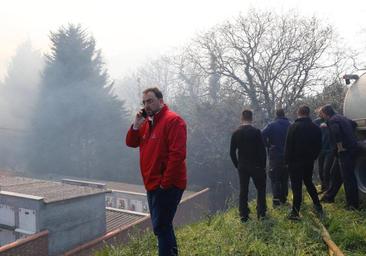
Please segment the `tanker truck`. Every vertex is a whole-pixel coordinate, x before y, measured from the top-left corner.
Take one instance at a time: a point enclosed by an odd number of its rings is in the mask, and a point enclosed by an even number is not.
[[[354,120],[357,124],[357,132],[356,130],[360,150],[359,151],[356,162],[355,173],[358,183],[358,187],[361,194],[363,198],[366,198],[366,72],[360,76],[356,75],[345,75],[344,78],[347,85],[354,81],[347,91],[344,101],[343,108],[343,114],[348,118]]]

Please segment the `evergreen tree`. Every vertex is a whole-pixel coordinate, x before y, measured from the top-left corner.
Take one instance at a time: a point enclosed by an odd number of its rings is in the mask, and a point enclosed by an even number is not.
[[[70,25],[60,28],[56,33],[51,33],[50,38],[52,43],[51,51],[46,57],[46,65],[42,79],[39,100],[33,121],[33,129],[30,135],[29,146],[31,150],[29,162],[29,169],[35,173],[55,173],[83,177],[105,179],[116,179],[131,181],[137,175],[136,170],[132,170],[130,153],[124,145],[123,137],[128,125],[127,114],[124,106],[124,102],[118,99],[113,92],[113,85],[110,81],[103,63],[100,50],[96,50],[94,38],[90,36],[80,26]]]

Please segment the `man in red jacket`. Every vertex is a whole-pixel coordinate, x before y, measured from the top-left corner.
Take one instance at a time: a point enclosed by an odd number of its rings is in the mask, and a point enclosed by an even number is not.
[[[156,87],[146,89],[143,93],[143,101],[144,109],[137,113],[133,124],[129,130],[126,137],[126,144],[130,147],[140,147],[140,167],[145,187],[147,191],[147,196],[150,212],[154,233],[158,237],[159,252],[159,256],[178,255],[177,245],[172,222],[177,208],[187,183],[186,164],[186,145],[187,133],[185,121],[177,114],[169,110],[168,106],[164,104],[163,96],[160,90]]]

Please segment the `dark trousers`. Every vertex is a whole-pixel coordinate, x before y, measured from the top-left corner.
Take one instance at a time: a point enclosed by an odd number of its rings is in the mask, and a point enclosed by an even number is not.
[[[248,201],[248,195],[249,183],[250,177],[252,179],[257,191],[257,217],[264,217],[266,213],[266,174],[264,168],[252,167],[242,167],[238,169],[239,175],[240,186],[239,203],[239,211],[241,219],[247,219],[249,214]]]
[[[319,154],[318,158],[318,162],[319,178],[321,182],[321,187],[323,191],[328,189],[329,187],[330,179],[330,175],[335,156],[333,152],[329,151],[323,151]]]
[[[284,164],[283,157],[277,157],[275,158],[271,158],[270,161],[270,166],[269,175],[271,182],[272,191],[273,199],[274,204],[279,203],[284,203],[287,201],[288,191],[288,181],[289,177],[288,175],[288,171]]]
[[[299,213],[302,201],[302,183],[304,182],[308,193],[313,201],[314,205],[320,206],[320,202],[318,197],[317,192],[312,180],[313,172],[314,161],[306,161],[302,162],[291,163],[289,166],[289,171],[291,183],[291,187],[293,192],[293,202],[292,211],[297,214]]]
[[[355,167],[355,156],[356,158],[355,152],[351,151],[347,151],[340,153],[334,162],[331,173],[330,186],[326,192],[323,197],[324,199],[333,200],[338,192],[343,183],[344,185],[347,206],[350,206],[355,208],[359,208],[359,198],[357,181],[355,175],[354,171]]]
[[[159,256],[167,256],[178,255],[177,243],[173,227],[173,219],[182,196],[183,190],[173,187],[174,188],[164,189],[159,188],[155,190],[147,192],[147,196],[150,212],[154,234],[158,237]]]

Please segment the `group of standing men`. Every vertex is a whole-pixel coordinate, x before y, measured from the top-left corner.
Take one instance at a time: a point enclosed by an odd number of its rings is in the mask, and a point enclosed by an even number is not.
[[[304,184],[313,202],[314,209],[319,215],[323,215],[323,210],[320,201],[327,203],[334,202],[334,198],[343,182],[345,189],[347,209],[358,209],[359,203],[356,178],[354,172],[357,141],[354,133],[355,123],[341,115],[337,114],[329,104],[318,109],[319,118],[313,122],[310,117],[310,107],[303,105],[297,110],[297,118],[292,125],[286,117],[283,109],[276,110],[276,119],[268,125],[261,131],[252,125],[253,115],[252,110],[243,110],[241,118],[241,126],[232,134],[230,149],[230,155],[234,166],[238,169],[240,186],[239,205],[240,221],[245,222],[249,219],[248,196],[249,179],[252,178],[257,191],[257,215],[258,219],[265,217],[267,208],[265,199],[266,189],[266,148],[268,148],[269,162],[269,175],[271,183],[273,198],[273,208],[287,203],[288,191],[288,181],[290,177],[293,196],[292,209],[288,217],[293,220],[299,220],[302,197],[302,184]],[[319,163],[319,174],[322,186],[321,191],[317,191],[312,180],[314,163],[317,158]],[[319,201],[318,193],[325,193]]]
[[[269,174],[272,183],[273,197],[273,205],[278,206],[286,203],[288,191],[288,177],[290,177],[293,194],[293,206],[289,218],[298,220],[302,197],[302,183],[304,183],[313,201],[315,209],[318,213],[322,214],[322,208],[312,178],[314,162],[322,148],[322,136],[321,127],[326,125],[330,136],[337,161],[334,161],[332,174],[328,175],[328,167],[324,167],[321,172],[323,189],[328,188],[323,197],[325,201],[331,202],[344,181],[348,207],[358,209],[357,183],[354,174],[354,161],[356,150],[356,139],[353,133],[354,126],[351,121],[338,114],[329,106],[325,106],[320,110],[321,124],[317,126],[310,118],[310,109],[306,106],[301,106],[298,111],[298,117],[292,125],[285,116],[284,111],[280,109],[276,112],[277,118],[261,131],[252,125],[253,115],[252,110],[243,110],[241,119],[242,125],[232,134],[230,154],[233,162],[239,173],[240,187],[239,209],[242,222],[249,220],[248,195],[249,180],[252,178],[257,189],[257,217],[260,219],[266,217],[266,145],[269,149],[270,170]],[[170,110],[164,102],[162,92],[154,86],[143,91],[142,100],[143,108],[138,112],[126,136],[126,143],[128,147],[140,148],[140,168],[147,194],[153,230],[158,239],[159,256],[165,256],[178,255],[178,249],[173,226],[173,219],[187,184],[186,151],[187,137],[186,122],[177,114]],[[323,141],[328,140],[323,133]]]

